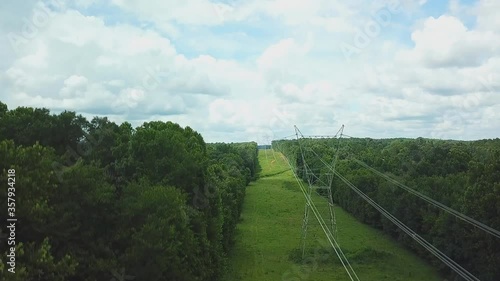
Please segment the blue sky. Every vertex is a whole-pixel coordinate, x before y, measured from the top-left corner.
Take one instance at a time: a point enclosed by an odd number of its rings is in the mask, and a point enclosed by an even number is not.
[[[208,142],[223,141],[254,141],[265,143],[274,138],[293,134],[293,124],[307,134],[334,134],[343,123],[347,135],[365,137],[418,137],[464,139],[497,138],[500,131],[500,23],[500,2],[489,0],[460,0],[438,1],[412,0],[347,1],[335,0],[249,0],[243,1],[173,0],[164,1],[126,0],[99,1],[93,0],[33,0],[21,1],[8,0],[0,2],[0,100],[12,108],[19,106],[45,107],[57,112],[65,109],[76,111],[90,119],[94,116],[107,116],[119,123],[127,121],[136,126],[151,120],[173,121],[198,130]]]

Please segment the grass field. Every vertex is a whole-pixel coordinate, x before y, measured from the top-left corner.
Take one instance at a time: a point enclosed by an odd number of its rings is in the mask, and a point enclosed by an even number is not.
[[[289,281],[308,280],[320,281],[325,280],[350,280],[334,253],[329,253],[326,261],[324,251],[321,257],[313,254],[316,249],[323,249],[331,251],[326,239],[313,215],[311,213],[307,241],[310,262],[303,265],[290,259],[291,252],[299,253],[300,240],[305,199],[281,154],[268,150],[259,152],[259,159],[262,169],[260,179],[248,186],[241,221],[237,228],[236,243],[230,255],[229,269],[225,281],[254,280],[285,280]],[[425,262],[403,248],[382,232],[361,223],[337,206],[335,210],[338,229],[338,242],[350,261],[360,280],[442,280],[434,269]],[[314,196],[313,200],[325,219],[328,219],[326,201],[318,196]]]

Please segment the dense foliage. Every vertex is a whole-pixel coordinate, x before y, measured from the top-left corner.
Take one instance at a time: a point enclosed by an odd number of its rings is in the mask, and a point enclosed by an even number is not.
[[[315,153],[322,157],[328,163],[333,163],[337,154],[336,170],[365,193],[432,244],[477,276],[481,280],[500,280],[500,239],[495,237],[448,214],[414,196],[358,164],[352,159],[358,159],[402,183],[434,199],[495,229],[500,230],[500,139],[472,141],[435,140],[418,138],[419,139],[343,139],[339,142],[333,139],[306,139],[299,141],[275,141],[272,146],[282,151],[297,167],[297,172],[304,181],[308,179],[317,185],[327,182],[326,176],[328,170]],[[463,280],[456,276],[443,264],[384,217],[336,177],[332,185],[334,201],[362,221],[383,230],[437,266],[452,280]],[[304,173],[301,149],[309,167],[320,179]]]
[[[134,129],[129,123],[116,124],[105,118],[96,117],[89,121],[73,112],[63,112],[57,115],[46,110],[21,107],[11,110],[0,102],[0,181],[3,186],[0,190],[1,209],[0,220],[5,222],[7,218],[7,169],[16,169],[16,179],[16,274],[8,273],[5,260],[8,248],[4,240],[0,245],[0,280],[47,281],[67,280],[78,281],[103,280],[218,280],[224,271],[226,256],[232,244],[236,224],[240,216],[246,185],[257,177],[257,143],[225,144],[206,144],[201,135],[188,127],[184,128],[171,122],[148,122]]]

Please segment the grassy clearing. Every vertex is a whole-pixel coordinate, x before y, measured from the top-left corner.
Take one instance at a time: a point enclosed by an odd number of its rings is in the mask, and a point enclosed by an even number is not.
[[[291,172],[282,158],[281,154],[269,150],[259,152],[259,160],[262,167],[261,178],[248,187],[242,214],[242,220],[237,228],[236,243],[230,256],[230,268],[225,280],[230,281],[249,280],[313,280],[317,281],[328,280],[350,280],[330,247],[314,216],[311,213],[307,243],[308,263],[301,265],[300,261],[301,251],[299,247],[305,200]],[[338,240],[344,252],[349,259],[360,280],[442,280],[434,269],[417,257],[394,242],[391,238],[379,231],[361,223],[337,206],[335,209],[338,228]],[[326,201],[317,195],[312,198],[325,219],[328,219]]]

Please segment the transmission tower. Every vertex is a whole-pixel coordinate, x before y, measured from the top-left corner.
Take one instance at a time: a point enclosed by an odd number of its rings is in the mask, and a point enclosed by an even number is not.
[[[336,217],[333,202],[332,188],[333,184],[333,180],[335,176],[334,172],[330,170],[326,172],[321,173],[321,169],[317,174],[312,170],[307,163],[305,155],[308,149],[301,144],[301,139],[304,140],[305,138],[296,125],[295,127],[295,134],[300,150],[300,155],[302,163],[301,169],[306,176],[308,185],[307,194],[307,198],[304,209],[304,215],[303,219],[301,240],[302,256],[303,260],[305,257],[307,233],[310,222],[309,221],[309,214],[311,207],[310,205],[312,192],[320,189],[327,190],[328,215],[330,224],[328,227],[333,235],[335,240],[338,240],[337,233]],[[332,161],[331,165],[334,169],[338,158],[338,153],[340,141],[340,137],[342,136],[344,125],[341,127],[335,136],[308,136],[307,139],[328,138],[335,138],[339,135],[335,156]],[[314,184],[314,177],[318,180],[321,185]],[[326,176],[326,182],[320,179],[322,175]]]

